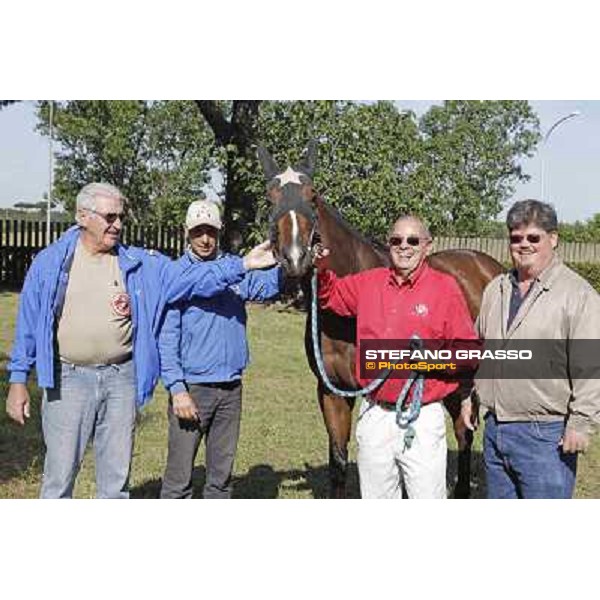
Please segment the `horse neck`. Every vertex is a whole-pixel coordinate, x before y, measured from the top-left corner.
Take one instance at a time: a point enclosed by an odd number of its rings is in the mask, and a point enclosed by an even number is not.
[[[324,203],[320,198],[316,200],[319,232],[323,245],[330,250],[330,256],[329,263],[332,270],[339,276],[357,272],[376,267],[388,265],[387,256],[382,248],[378,248],[350,226],[336,210]]]

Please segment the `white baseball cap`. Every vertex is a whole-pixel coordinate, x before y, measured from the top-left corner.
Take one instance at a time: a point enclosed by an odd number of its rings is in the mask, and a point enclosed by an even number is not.
[[[187,211],[186,220],[185,224],[188,231],[200,225],[208,225],[220,230],[222,226],[222,224],[218,207],[214,202],[207,200],[198,200],[191,203]]]

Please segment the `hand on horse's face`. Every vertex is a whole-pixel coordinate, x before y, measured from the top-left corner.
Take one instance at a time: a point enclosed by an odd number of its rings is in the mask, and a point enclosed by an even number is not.
[[[274,266],[277,262],[273,253],[270,241],[266,241],[259,244],[249,251],[247,255],[243,257],[243,265],[246,270],[262,269]]]
[[[330,253],[330,249],[326,248],[321,244],[315,244],[312,250],[313,257],[312,260],[313,265],[318,271],[325,270],[328,266],[328,257]]]

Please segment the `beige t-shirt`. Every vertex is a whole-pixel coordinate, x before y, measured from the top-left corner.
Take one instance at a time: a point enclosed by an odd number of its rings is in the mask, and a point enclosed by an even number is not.
[[[132,351],[132,329],[130,299],[124,287],[116,253],[89,254],[82,243],[78,242],[74,255],[61,316],[58,323],[57,337],[59,353],[62,361],[77,364],[108,364],[122,362]]]

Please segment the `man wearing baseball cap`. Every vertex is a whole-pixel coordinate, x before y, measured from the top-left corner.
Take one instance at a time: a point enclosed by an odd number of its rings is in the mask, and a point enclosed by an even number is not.
[[[188,209],[186,217],[186,230],[189,232],[198,226],[205,225],[211,227],[215,230],[219,230],[222,228],[222,224],[218,207],[216,203],[206,200],[198,200],[191,203]]]
[[[279,293],[281,285],[281,269],[277,266],[264,271],[249,271],[239,284],[233,285],[210,299],[195,298],[169,305],[159,336],[162,379],[170,395],[168,409],[169,433],[167,464],[161,490],[161,498],[192,498],[192,472],[199,445],[204,436],[206,445],[206,479],[203,498],[231,498],[231,477],[240,428],[242,387],[241,378],[248,361],[245,302],[270,300]],[[219,261],[228,257],[219,250],[219,235],[222,225],[218,206],[209,200],[197,200],[189,206],[185,220],[189,244],[184,254],[175,264],[182,272],[198,261]]]

